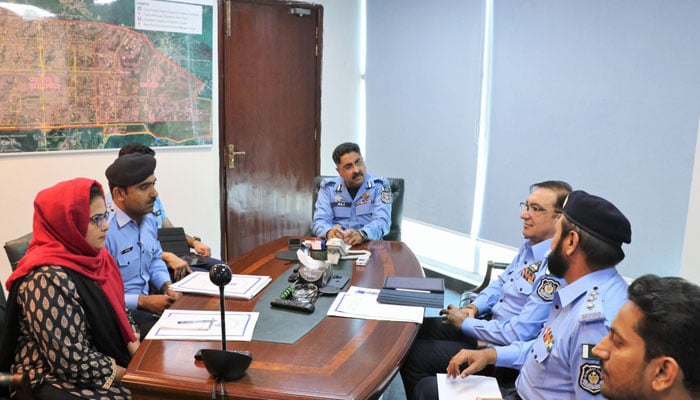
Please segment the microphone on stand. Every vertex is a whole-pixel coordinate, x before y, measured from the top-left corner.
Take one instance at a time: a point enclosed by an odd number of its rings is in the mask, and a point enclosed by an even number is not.
[[[232,381],[242,377],[252,361],[252,355],[246,351],[226,351],[226,344],[225,319],[225,303],[224,288],[232,279],[232,272],[228,265],[224,264],[215,264],[210,270],[209,274],[211,282],[219,287],[219,291],[221,322],[222,350],[206,349],[201,349],[201,357],[208,372],[217,380]]]

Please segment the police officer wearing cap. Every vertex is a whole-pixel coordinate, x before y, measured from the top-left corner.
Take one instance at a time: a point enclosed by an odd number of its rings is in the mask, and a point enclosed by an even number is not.
[[[620,308],[627,300],[627,284],[614,267],[624,258],[622,243],[631,243],[631,226],[626,217],[609,201],[582,191],[574,191],[568,197],[563,209],[563,214],[557,223],[557,228],[548,262],[550,273],[565,278],[567,285],[556,290],[551,311],[538,336],[529,342],[515,342],[510,345],[482,350],[463,350],[456,354],[450,362],[447,372],[450,377],[465,376],[476,372],[490,364],[521,369],[516,383],[516,390],[503,394],[506,399],[601,399],[601,373],[598,359],[592,353],[593,347],[608,333],[612,321]],[[460,372],[460,366],[466,364],[466,368]]]
[[[391,221],[391,213],[392,195],[388,180],[367,174],[365,165],[358,145],[354,143],[342,143],[333,151],[333,157],[339,177],[326,179],[321,182],[315,208],[312,229],[315,236],[319,237],[343,239],[348,245],[355,245],[367,240],[380,240],[389,232]]]
[[[157,320],[157,315],[161,314],[181,294],[170,289],[170,276],[166,265],[162,258],[162,249],[158,240],[156,218],[152,212],[158,193],[155,188],[155,180],[154,172],[156,165],[156,159],[150,154],[132,153],[117,158],[106,170],[105,174],[107,178],[112,196],[114,213],[110,215],[110,228],[107,233],[106,246],[118,264],[124,281],[126,305],[140,328],[141,338],[145,336]],[[157,294],[150,294],[150,285],[156,289]]]
[[[559,213],[572,187],[568,183],[556,180],[548,180],[530,185],[530,193],[521,207],[522,233],[525,240],[519,251],[507,268],[495,279],[467,306],[460,308],[450,304],[440,312],[442,318],[425,318],[412,347],[400,371],[406,394],[409,399],[436,398],[437,381],[433,387],[428,387],[425,381],[419,391],[414,392],[414,387],[421,379],[434,376],[438,373],[444,373],[451,358],[461,349],[478,347],[477,340],[496,345],[507,345],[514,341],[526,341],[536,337],[551,308],[554,293],[564,281],[547,273],[546,257],[550,250]],[[494,372],[502,385],[513,386],[518,370],[500,369]]]

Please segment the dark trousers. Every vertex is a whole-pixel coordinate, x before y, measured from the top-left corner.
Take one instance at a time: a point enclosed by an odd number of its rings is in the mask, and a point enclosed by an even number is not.
[[[407,399],[416,400],[439,400],[437,379],[434,375],[429,377],[426,377],[417,382],[410,398],[407,394]],[[503,400],[521,400],[521,397],[519,396],[512,383],[504,386],[499,378],[499,387]],[[512,371],[518,372],[510,369],[503,369],[506,374],[512,374]],[[497,370],[500,368],[494,368]]]
[[[445,373],[448,365],[453,356],[463,349],[477,349],[477,339],[466,335],[460,330],[450,325],[446,326],[442,324],[442,318],[438,317],[425,318],[405,361],[400,371],[407,399],[438,399],[437,382],[435,375],[439,373]],[[513,369],[488,366],[477,374],[497,377],[502,392],[514,390],[514,384],[519,372]],[[419,381],[421,387],[417,387]]]
[[[438,373],[445,373],[450,360],[454,355],[462,349],[476,349],[476,340],[463,334],[460,330],[450,325],[446,326],[442,324],[442,317],[432,317],[424,319],[413,345],[400,371],[407,399],[412,399],[414,387],[422,378],[433,377]]]
[[[148,333],[158,320],[159,316],[147,311],[137,310],[130,309],[131,315],[137,325],[139,329],[139,336],[141,341],[143,341]]]

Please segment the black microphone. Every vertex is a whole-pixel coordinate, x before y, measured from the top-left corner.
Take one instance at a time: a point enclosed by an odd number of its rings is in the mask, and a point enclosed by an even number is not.
[[[219,287],[220,310],[221,318],[222,351],[226,351],[225,317],[225,303],[224,288],[232,279],[232,273],[230,268],[225,264],[215,264],[210,270],[209,276],[212,283],[213,283]]]
[[[222,350],[206,349],[201,349],[201,357],[208,372],[217,380],[233,381],[242,377],[252,361],[252,355],[246,351],[226,351],[226,344],[225,317],[225,303],[224,288],[232,279],[232,273],[230,267],[225,264],[215,264],[210,270],[209,274],[211,282],[220,287],[219,291],[221,322]]]

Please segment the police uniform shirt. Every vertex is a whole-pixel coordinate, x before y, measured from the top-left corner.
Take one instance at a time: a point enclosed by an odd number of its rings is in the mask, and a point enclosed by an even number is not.
[[[606,268],[589,274],[566,286],[562,287],[555,292],[552,310],[540,334],[530,342],[516,342],[509,346],[497,348],[497,365],[520,369],[520,374],[516,382],[516,388],[522,399],[600,399],[601,376],[599,362],[591,353],[591,349],[609,332],[611,322],[620,308],[627,301],[627,284],[614,268]]]
[[[167,217],[164,207],[161,201],[160,197],[157,197],[154,204],[152,213],[156,218],[156,222],[158,230],[159,229],[163,227],[163,222]]]
[[[529,341],[537,336],[550,312],[556,290],[565,284],[564,280],[547,273],[547,260],[546,255],[542,260],[526,266],[519,271],[520,277],[526,284],[520,283],[518,290],[519,295],[527,296],[527,300],[519,312],[506,319],[499,319],[493,318],[489,320],[474,318],[466,318],[462,325],[462,330],[466,335],[497,345],[508,345],[515,341]]]
[[[118,264],[124,282],[126,306],[131,309],[136,309],[139,295],[149,295],[149,281],[157,288],[161,288],[164,283],[171,280],[166,265],[162,259],[162,250],[157,238],[156,217],[151,212],[143,216],[140,226],[116,205],[112,203],[109,223],[111,228],[107,231],[106,246]]]
[[[344,181],[341,177],[327,178],[321,182],[315,208],[312,230],[315,236],[325,237],[327,233],[334,225],[338,224],[344,229],[364,230],[369,240],[380,240],[389,232],[391,221],[391,208],[392,198],[390,186],[388,180],[366,174],[365,179],[353,199],[350,195]]]
[[[552,239],[548,239],[533,245],[527,240],[521,247],[518,253],[509,266],[501,273],[497,279],[493,279],[485,289],[481,291],[472,304],[477,307],[479,315],[491,312],[493,316],[492,319],[501,320],[507,320],[520,313],[535,288],[534,283],[536,279],[523,273],[523,270],[544,260],[550,249]],[[535,273],[538,277],[544,275],[546,269],[539,264]]]
[[[157,197],[154,204],[152,213],[156,218],[156,222],[158,230],[163,227],[163,222],[167,217],[165,210],[160,197]],[[110,196],[107,191],[105,194],[105,200],[107,205],[107,209],[112,216],[115,211],[115,207],[112,202],[111,195]]]

